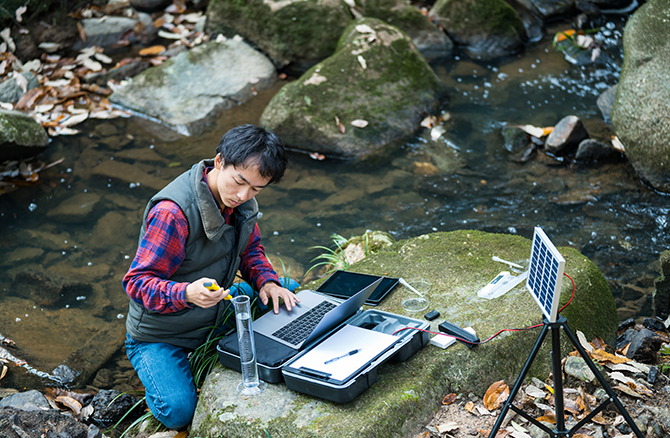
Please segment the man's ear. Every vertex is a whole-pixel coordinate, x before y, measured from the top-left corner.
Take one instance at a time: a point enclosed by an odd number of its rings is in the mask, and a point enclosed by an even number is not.
[[[221,154],[219,152],[214,159],[215,168],[219,169],[217,170],[222,170],[225,164],[224,159],[223,159]]]

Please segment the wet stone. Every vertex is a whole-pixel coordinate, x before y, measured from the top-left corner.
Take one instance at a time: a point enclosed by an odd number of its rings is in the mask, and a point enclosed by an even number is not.
[[[665,332],[667,331],[665,325],[660,321],[657,319],[648,317],[643,319],[643,323],[644,327],[650,330],[655,331]]]
[[[663,339],[655,333],[650,330],[643,328],[636,335],[631,342],[626,355],[627,357],[643,363],[655,363],[657,359],[657,353],[663,341]]]
[[[53,375],[59,378],[61,383],[65,384],[73,382],[77,376],[77,373],[67,366],[62,364],[61,364],[52,371],[52,375]]]
[[[98,392],[91,402],[91,406],[95,409],[92,416],[93,420],[105,425],[113,423],[117,421],[127,413],[135,404],[137,400],[128,394],[123,394],[114,390],[103,390]],[[143,407],[139,406],[133,410],[135,418],[142,414]]]
[[[563,118],[554,128],[547,138],[545,144],[546,151],[557,156],[562,156],[568,154],[578,147],[579,143],[583,140],[589,137],[589,135],[580,119],[577,116],[571,115]]]
[[[618,330],[620,331],[626,329],[631,328],[635,326],[635,321],[633,318],[629,318],[619,324],[619,326]]]
[[[7,258],[3,263],[3,265],[12,265],[18,262],[24,262],[30,260],[36,259],[44,254],[44,250],[40,248],[33,248],[30,247],[26,248],[20,248],[13,251],[9,254]]]
[[[637,330],[631,328],[627,330],[617,338],[616,348],[619,350],[627,345],[632,342],[633,338],[637,335]]]
[[[0,408],[13,408],[26,411],[33,411],[47,409],[51,409],[51,408],[47,400],[43,394],[36,390],[29,391],[13,394],[6,397],[0,400]]]
[[[65,301],[73,299],[78,296],[91,294],[91,286],[83,283],[68,281],[54,274],[44,271],[39,272],[32,270],[26,270],[17,274],[14,278],[13,287],[17,290],[21,290],[21,296],[27,296],[39,306],[57,306]]]
[[[112,375],[112,371],[106,368],[103,368],[98,371],[92,383],[94,387],[100,388],[104,388],[104,389],[112,387],[113,380]]]
[[[592,139],[586,139],[580,142],[575,157],[575,161],[583,163],[608,162],[617,161],[623,158],[622,157],[621,153],[609,145]]]
[[[512,126],[504,126],[501,130],[502,135],[504,140],[504,147],[507,151],[512,152],[517,152],[523,149],[524,150],[528,147],[529,141],[525,132],[519,128]]]
[[[101,197],[97,194],[93,193],[80,193],[69,198],[60,203],[57,207],[47,212],[46,216],[61,222],[70,223],[82,222],[87,220],[93,211],[96,205],[100,201]]]
[[[59,411],[51,409],[45,411],[41,410],[28,412],[16,409],[7,408],[5,409],[0,409],[0,436],[5,437],[14,437],[18,436],[22,438],[33,437],[68,438],[97,438],[101,436],[98,428],[94,426],[89,426],[79,422],[67,415],[63,415]],[[40,434],[35,432],[47,430],[46,434]]]
[[[596,376],[590,369],[582,357],[568,356],[566,360],[564,367],[564,371],[566,375],[571,376],[582,381],[589,382],[596,382]]]

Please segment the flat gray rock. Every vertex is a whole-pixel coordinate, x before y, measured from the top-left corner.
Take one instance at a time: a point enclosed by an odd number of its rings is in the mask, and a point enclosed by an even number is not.
[[[37,390],[29,390],[31,391],[22,392],[10,395],[0,400],[0,408],[12,408],[26,411],[47,410],[51,409],[51,407],[45,396]]]
[[[240,36],[220,42],[212,41],[177,55],[158,66],[147,69],[112,94],[109,99],[114,103],[160,121],[183,135],[198,136],[208,124],[225,110],[244,102],[253,97],[254,93],[272,86],[276,80],[275,68],[269,59],[243,41]]]

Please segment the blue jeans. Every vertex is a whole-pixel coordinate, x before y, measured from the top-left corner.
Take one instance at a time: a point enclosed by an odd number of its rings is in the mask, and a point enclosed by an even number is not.
[[[188,358],[190,350],[165,343],[140,342],[127,335],[125,346],[127,355],[145,388],[146,402],[155,418],[170,429],[178,429],[186,426],[192,421],[197,401],[197,393]],[[257,295],[247,283],[235,283],[230,289],[233,296],[244,294],[252,297]],[[292,291],[300,285],[290,278],[288,289]],[[258,304],[261,310],[267,310],[268,306],[264,306],[258,299]],[[280,277],[280,283],[284,286],[284,279]],[[228,307],[232,312],[232,306]]]

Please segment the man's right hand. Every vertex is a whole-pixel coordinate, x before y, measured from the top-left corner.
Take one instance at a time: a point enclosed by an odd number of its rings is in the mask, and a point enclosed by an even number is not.
[[[220,289],[216,290],[211,290],[205,287],[205,283],[217,284],[215,280],[207,278],[202,278],[186,286],[185,297],[186,302],[202,308],[208,308],[215,305],[229,294],[229,290]]]

